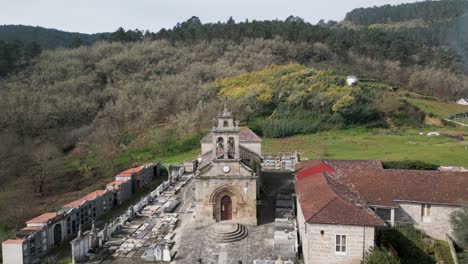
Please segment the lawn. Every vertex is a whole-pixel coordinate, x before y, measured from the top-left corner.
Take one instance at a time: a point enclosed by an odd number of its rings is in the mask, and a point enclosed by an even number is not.
[[[405,98],[406,101],[417,107],[423,111],[428,114],[431,113],[440,117],[447,117],[459,113],[468,112],[468,106],[460,105],[453,103],[449,103],[436,100],[423,99],[415,98]]]
[[[468,166],[468,141],[455,139],[443,136],[433,137],[419,135],[419,130],[412,129],[402,130],[397,133],[392,133],[388,130],[374,129],[370,130],[360,128],[356,129],[321,132],[316,134],[302,135],[279,139],[263,138],[262,153],[293,151],[301,151],[303,158],[314,159],[318,157],[329,159],[374,159],[388,161],[411,160],[418,160],[439,165],[449,165]],[[459,131],[450,131],[453,133],[464,133]],[[422,130],[426,133],[431,130]]]

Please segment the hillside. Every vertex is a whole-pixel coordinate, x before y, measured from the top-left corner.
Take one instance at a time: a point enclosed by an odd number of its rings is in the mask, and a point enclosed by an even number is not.
[[[14,25],[0,25],[0,40],[11,42],[17,40],[24,42],[36,42],[44,49],[51,49],[59,47],[74,47],[81,44],[89,45],[99,38],[100,34],[88,34],[72,32],[67,32],[54,29],[50,29],[36,26]]]

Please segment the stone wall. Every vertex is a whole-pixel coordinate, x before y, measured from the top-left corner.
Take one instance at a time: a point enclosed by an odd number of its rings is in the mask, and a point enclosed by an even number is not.
[[[452,235],[452,228],[450,224],[450,213],[460,208],[459,206],[439,205],[431,204],[431,208],[430,219],[428,222],[422,222],[421,211],[422,204],[416,203],[409,203],[399,202],[398,204],[399,208],[395,212],[395,220],[397,221],[414,223],[415,227],[423,231],[428,235],[434,238],[443,240],[446,234]]]
[[[230,196],[232,203],[232,220],[238,223],[249,225],[257,225],[256,210],[256,194],[257,188],[255,178],[236,178],[226,177],[225,179],[221,178],[206,180],[195,179],[196,197],[196,219],[197,225],[202,226],[208,225],[221,219],[220,214],[220,201],[223,196],[226,195]]]
[[[334,225],[311,224],[305,223],[299,203],[298,204],[298,214],[297,218],[304,257],[304,264],[310,264],[333,263],[340,263],[359,264],[363,259],[364,254],[372,247],[374,246],[374,235],[375,231],[374,227],[356,226]],[[347,236],[347,250],[346,255],[335,255],[335,236],[339,234]]]

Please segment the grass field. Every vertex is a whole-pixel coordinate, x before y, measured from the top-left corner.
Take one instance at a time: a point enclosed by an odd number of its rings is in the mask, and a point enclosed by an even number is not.
[[[468,106],[460,105],[454,103],[450,103],[434,100],[414,98],[405,98],[406,101],[417,107],[423,111],[428,114],[431,113],[440,117],[445,117],[459,113],[468,112]]]
[[[440,165],[449,165],[468,166],[468,142],[465,138],[463,141],[443,136],[435,137],[423,136],[419,135],[419,130],[411,129],[397,133],[391,133],[387,130],[380,130],[353,129],[349,130],[345,130],[322,132],[314,134],[302,135],[281,139],[266,138],[263,140],[262,153],[289,151],[297,150],[303,153],[302,157],[310,159],[314,159],[318,157],[330,159],[373,159],[389,161],[410,160],[418,160]],[[461,131],[450,131],[453,133],[468,133]],[[427,133],[429,130],[423,131]]]
[[[433,130],[429,128],[419,130],[413,129],[402,130],[395,132],[383,129],[372,129],[356,128],[354,129],[321,132],[316,134],[301,135],[285,138],[263,138],[262,147],[262,153],[297,151],[302,152],[302,158],[313,159],[318,157],[330,159],[374,159],[387,161],[418,160],[439,165],[447,165],[468,166],[468,139],[461,140],[443,136],[432,137],[419,135],[419,131],[426,133]],[[193,150],[166,157],[158,157],[163,164],[177,163],[196,158],[201,150],[197,147]],[[439,132],[454,135],[465,134],[468,138],[468,129],[452,128],[436,128]]]

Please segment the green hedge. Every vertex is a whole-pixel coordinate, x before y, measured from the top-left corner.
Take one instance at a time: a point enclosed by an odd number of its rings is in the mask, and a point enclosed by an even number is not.
[[[398,169],[417,170],[436,170],[439,166],[437,165],[421,161],[415,161],[407,160],[405,161],[383,161],[382,164],[385,169]]]

